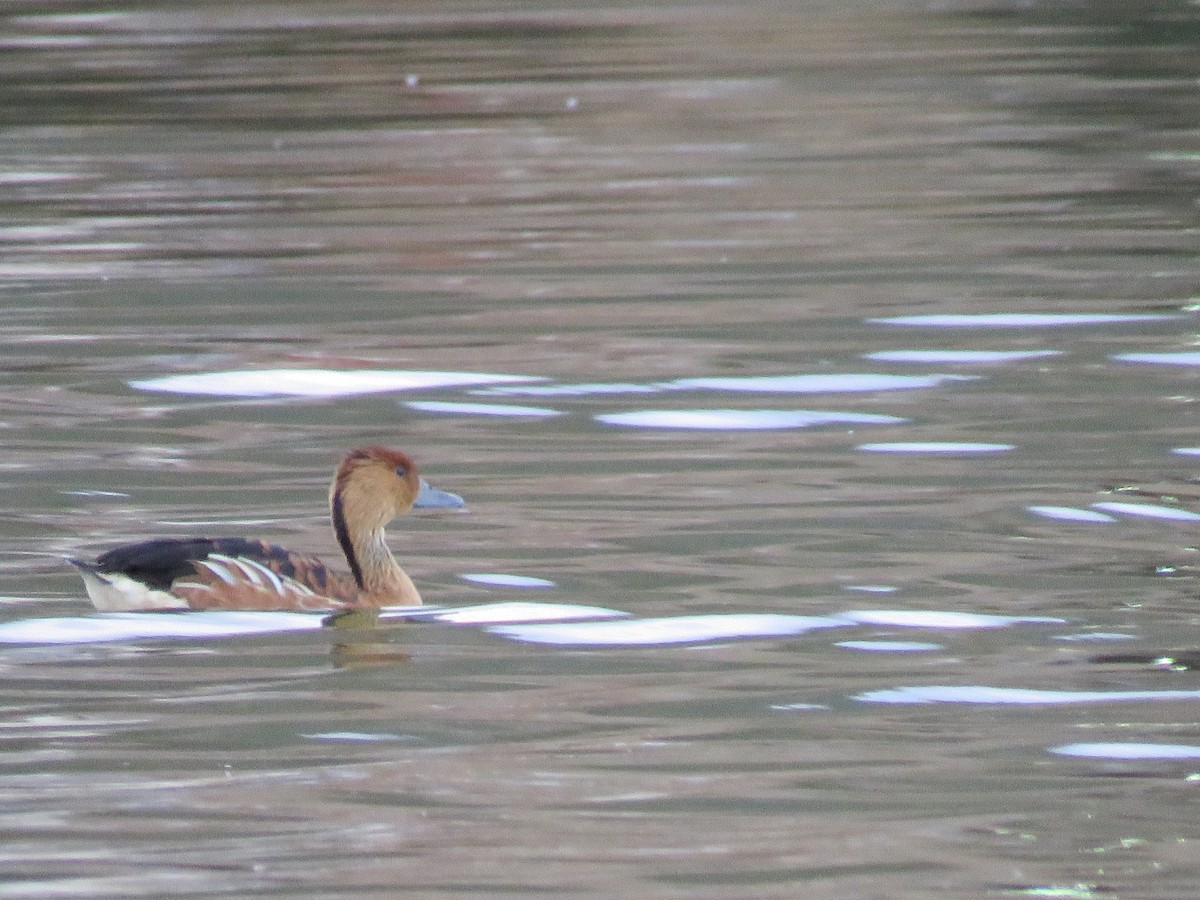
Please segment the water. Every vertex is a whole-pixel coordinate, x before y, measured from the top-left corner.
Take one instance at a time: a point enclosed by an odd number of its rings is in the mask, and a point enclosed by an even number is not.
[[[508,896],[773,897],[1189,897],[1197,880],[1196,475],[1194,11],[1169,5],[939,5],[896,3],[761,6],[313,5],[22,7],[0,34],[0,175],[5,517],[1,552],[0,897]],[[252,533],[336,560],[322,496],[339,453],[369,441],[408,449],[434,484],[467,497],[469,514],[415,514],[394,526],[391,541],[429,603],[459,613],[332,630],[294,616],[96,616],[62,559],[154,534]]]

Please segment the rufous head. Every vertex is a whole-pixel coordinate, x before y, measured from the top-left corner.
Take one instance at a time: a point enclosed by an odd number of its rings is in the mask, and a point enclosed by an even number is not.
[[[415,463],[403,452],[375,445],[351,449],[337,468],[330,490],[330,504],[340,504],[351,526],[364,527],[371,530],[382,528],[387,522],[411,508],[420,491],[421,480]]]
[[[353,449],[344,457],[335,474],[330,490],[330,502],[336,517],[343,517],[347,527],[356,531],[364,529],[371,531],[383,528],[389,521],[413,507],[460,508],[465,505],[461,497],[432,487],[420,477],[416,464],[403,452],[376,445]]]

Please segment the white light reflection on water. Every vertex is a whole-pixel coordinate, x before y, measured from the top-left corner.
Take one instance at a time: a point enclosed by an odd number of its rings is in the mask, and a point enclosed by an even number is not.
[[[237,637],[246,635],[320,630],[324,625],[325,615],[309,613],[205,610],[201,611],[96,613],[91,615],[37,618],[0,623],[0,644],[75,644],[147,639],[205,639]],[[428,607],[389,607],[380,612],[380,622],[427,618],[454,624],[482,625],[517,622],[558,621],[626,616],[626,612],[602,607],[522,602],[503,602],[460,608]]]
[[[1043,313],[997,313],[993,314],[940,314],[869,318],[867,322],[875,324],[946,328],[1018,328],[1149,322],[1182,319],[1183,315],[1175,314]]]
[[[857,449],[867,452],[901,454],[981,454],[1005,452],[1014,449],[1014,445],[999,443],[967,442],[882,442],[860,444]]]
[[[1135,363],[1142,363],[1160,365],[1200,366],[1200,352],[1163,352],[1159,353],[1133,353],[1117,354],[1113,358],[1120,361]]]
[[[946,374],[900,375],[881,373],[837,373],[833,374],[800,374],[769,376],[691,377],[652,383],[597,383],[501,386],[472,390],[475,395],[499,396],[510,395],[571,397],[575,396],[651,394],[675,390],[701,390],[770,393],[849,393],[930,388],[949,382],[973,380],[979,376]],[[952,362],[983,362],[1051,355],[1061,351],[1014,351],[1007,353],[983,351],[899,351],[864,355],[869,358],[887,361]]]
[[[1113,502],[1100,502],[1092,504],[1095,508],[1137,517],[1190,522],[1200,521],[1200,514],[1172,507],[1145,503]]]
[[[1105,513],[1087,509],[1057,506],[1046,506],[1036,505],[1027,507],[1027,511],[1044,518],[1065,521],[1072,521],[1090,523],[1109,523],[1117,521],[1116,518]]]
[[[725,409],[698,409],[694,410],[646,410],[596,415],[596,420],[609,425],[649,428],[717,430],[767,430],[810,427],[831,424],[878,425],[901,424],[907,420],[889,415],[819,411],[751,410]]]
[[[524,642],[576,646],[636,646],[693,643],[739,638],[799,635],[813,630],[846,626],[846,622],[838,618],[771,614],[721,614],[613,621],[496,626],[488,629],[492,633]]]
[[[1171,452],[1175,454],[1189,456],[1200,456],[1200,447],[1182,447],[1180,448],[1174,448]]]
[[[1135,640],[1137,636],[1132,634],[1113,632],[1101,632],[1097,631],[1054,636],[1054,640],[1073,643],[1104,642],[1111,642],[1131,640]]]
[[[470,582],[484,585],[523,588],[549,588],[555,586],[555,582],[542,578],[502,573],[463,573],[459,577]]]
[[[582,646],[630,646],[703,642],[717,640],[796,635],[819,629],[869,624],[874,625],[950,630],[996,628],[1025,624],[1063,624],[1065,620],[1049,617],[1021,617],[945,611],[898,610],[857,610],[820,617],[753,613],[696,615],[647,619],[630,618],[619,621],[534,624],[496,627],[488,629],[497,634],[526,642]],[[916,647],[916,642],[866,641],[870,645]],[[920,645],[921,650],[937,649],[937,645]]]
[[[1059,755],[1083,758],[1122,760],[1161,760],[1200,759],[1200,746],[1153,743],[1129,742],[1097,742],[1093,743],[1075,743],[1050,748],[1049,752]]]
[[[938,703],[992,705],[1062,705],[1094,703],[1200,699],[1200,690],[1158,690],[1090,691],[1051,690],[964,685],[947,686],[938,685],[903,687],[864,692],[852,698],[862,702],[896,704],[931,704]]]
[[[955,375],[899,375],[868,373],[845,373],[841,374],[792,375],[751,377],[702,377],[678,379],[668,384],[676,389],[793,394],[868,392],[930,388],[949,382],[975,380],[977,376]]]
[[[470,415],[512,417],[545,418],[563,415],[563,411],[541,407],[495,404],[429,401],[412,401],[402,404],[409,408],[421,412]]]
[[[466,607],[389,607],[381,611],[380,622],[401,621],[425,618],[453,624],[485,626],[494,633],[521,641],[551,644],[629,646],[795,635],[818,629],[870,625],[947,630],[997,628],[1023,624],[1062,624],[1065,620],[1048,617],[1021,617],[932,610],[857,610],[820,617],[767,613],[707,614],[649,619],[632,618],[627,612],[606,607],[521,601],[492,603]],[[220,638],[262,633],[315,630],[323,627],[323,615],[285,612],[188,611],[180,613],[99,613],[87,616],[19,620],[0,624],[0,644],[71,644],[159,638],[182,639]]]
[[[943,649],[943,645],[929,642],[872,640],[838,641],[835,646],[847,649],[869,652],[898,653],[930,652]]]
[[[509,601],[454,608],[428,608],[424,607],[390,608],[380,617],[385,620],[389,618],[410,619],[417,617],[427,617],[448,623],[482,625],[521,622],[565,621],[583,619],[601,619],[623,617],[630,614],[620,610],[596,606],[518,601]]]
[[[366,743],[396,741],[413,741],[415,737],[389,733],[343,732],[328,732],[324,733],[302,733],[298,736],[306,739],[327,741],[358,742]]]
[[[487,388],[470,391],[474,395],[499,396],[515,395],[524,396],[570,397],[581,396],[637,394],[649,394],[658,393],[665,389],[662,385],[627,383],[584,383],[580,384],[527,385]]]
[[[1063,351],[1051,350],[1006,351],[964,350],[894,350],[892,351],[880,351],[864,354],[864,358],[876,361],[934,364],[956,363],[963,364],[980,364],[999,363],[1061,355]]]
[[[322,628],[322,617],[309,614],[280,612],[214,611],[196,611],[179,613],[156,613],[140,612],[96,614],[91,616],[51,617],[13,621],[0,624],[0,644],[71,644],[159,638],[190,639],[220,638],[279,632],[316,630]]]
[[[940,629],[968,629],[997,628],[1023,624],[1065,624],[1066,620],[1053,617],[1031,616],[1011,616],[936,610],[855,610],[838,614],[839,618],[855,623],[887,626]]]
[[[138,390],[212,396],[245,397],[295,396],[300,397],[339,397],[398,391],[539,380],[530,376],[477,373],[407,370],[265,369],[201,373],[130,381],[130,386]]]

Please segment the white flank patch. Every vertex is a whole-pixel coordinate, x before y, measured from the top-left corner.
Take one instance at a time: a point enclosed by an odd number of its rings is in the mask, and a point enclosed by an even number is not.
[[[98,611],[106,612],[189,609],[186,601],[165,591],[151,588],[136,580],[123,575],[110,573],[102,575],[85,570],[79,570],[89,597]]]

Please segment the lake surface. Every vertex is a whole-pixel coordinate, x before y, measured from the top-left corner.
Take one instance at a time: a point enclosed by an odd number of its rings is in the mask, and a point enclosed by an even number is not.
[[[1200,679],[1197,182],[1200,178],[1195,7],[1171,4],[895,3],[848,4],[233,4],[21,5],[0,30],[0,254],[4,516],[0,561],[0,897],[533,896],[678,898],[1187,897],[1200,879]],[[337,630],[291,614],[98,615],[64,560],[151,535],[249,534],[338,560],[324,505],[328,475],[345,449],[376,441],[408,450],[432,482],[467,498],[468,513],[416,513],[393,525],[390,541],[435,614]]]

